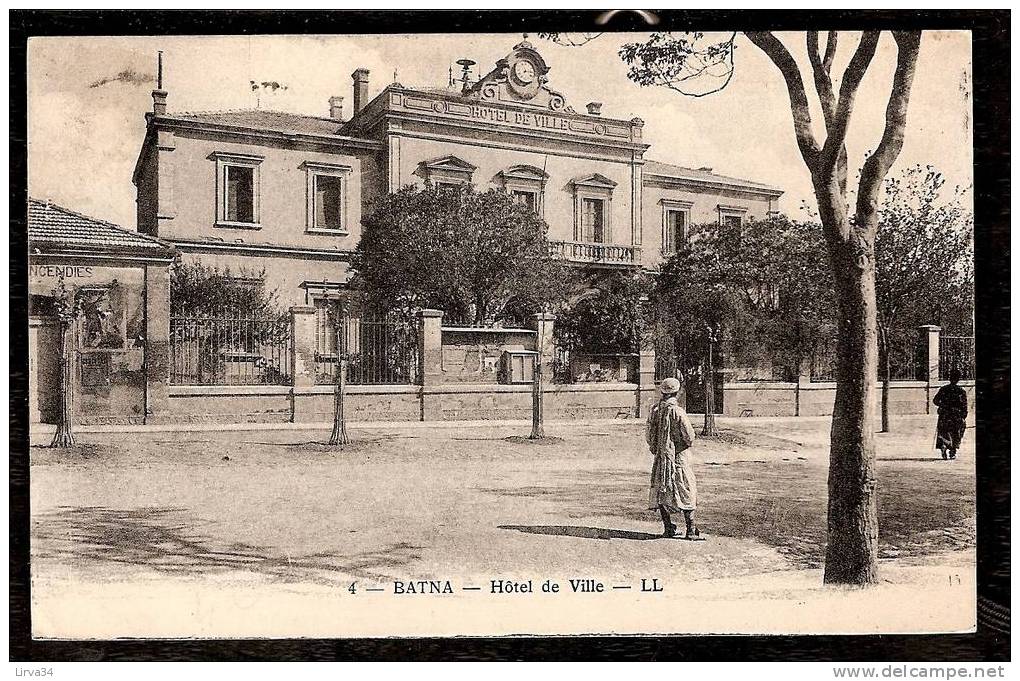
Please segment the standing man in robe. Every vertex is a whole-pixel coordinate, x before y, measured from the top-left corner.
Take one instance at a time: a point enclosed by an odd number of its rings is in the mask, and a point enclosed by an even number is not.
[[[678,537],[677,527],[671,520],[670,513],[683,513],[686,526],[685,539],[695,541],[704,540],[693,520],[697,499],[697,488],[692,465],[692,447],[695,437],[695,431],[685,411],[678,403],[678,395],[681,385],[676,378],[666,378],[660,385],[661,399],[652,409],[647,422],[646,439],[654,460],[651,476],[649,503],[649,509],[659,510],[663,523],[665,537]]]
[[[940,388],[933,400],[938,410],[936,441],[936,448],[940,450],[943,459],[955,459],[966,429],[966,421],[968,413],[968,402],[965,390],[958,385],[961,378],[961,372],[955,368],[950,371],[949,378],[950,383]]]

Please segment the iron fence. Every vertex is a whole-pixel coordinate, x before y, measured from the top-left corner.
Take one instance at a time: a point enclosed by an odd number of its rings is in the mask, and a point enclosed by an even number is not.
[[[888,355],[888,379],[894,381],[908,381],[917,380],[923,376],[920,367],[920,346],[916,338],[902,338],[892,337],[884,348],[880,342],[879,350],[878,381],[886,380],[887,372],[886,358]]]
[[[879,346],[876,380],[883,381],[886,377],[886,356],[888,353],[889,365],[889,379],[893,381],[923,380],[920,357],[921,348],[916,339],[906,338],[890,338],[887,348]],[[827,338],[818,343],[811,358],[811,380],[817,382],[836,381],[837,341],[833,338]]]
[[[170,317],[171,383],[177,385],[286,385],[291,383],[291,327],[289,317],[269,319],[221,316],[217,317]]]
[[[332,314],[322,314],[316,319],[315,381],[320,384],[331,384],[336,381],[341,351],[347,360],[347,383],[357,385],[404,385],[416,383],[418,376],[418,332],[416,323],[388,318],[376,318],[344,317],[338,327]]]
[[[835,339],[824,339],[817,344],[814,349],[811,356],[811,366],[810,377],[812,382],[831,382],[836,380],[836,343]]]
[[[942,380],[947,380],[952,370],[958,370],[963,380],[973,380],[975,376],[975,345],[973,336],[942,336],[939,340],[939,375]]]

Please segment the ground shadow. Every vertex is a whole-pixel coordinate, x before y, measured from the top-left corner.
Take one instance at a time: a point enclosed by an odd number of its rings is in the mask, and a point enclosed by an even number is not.
[[[906,457],[888,456],[878,457],[877,460],[880,461],[914,462],[929,463],[941,463],[946,462],[938,455],[934,456],[920,457]]]
[[[827,488],[825,468],[798,461],[763,463],[744,460],[726,465],[696,464],[699,494],[698,524],[708,535],[752,540],[771,546],[797,566],[815,568],[822,566],[825,557]],[[933,468],[889,466],[880,471],[879,506],[880,531],[879,554],[881,558],[925,556],[974,547],[974,491],[965,475],[935,475]],[[594,517],[659,524],[659,516],[654,510],[647,510],[648,474],[622,469],[574,470],[550,477],[548,484],[479,490],[496,496],[527,498],[548,507],[550,513],[581,522]]]
[[[601,540],[622,539],[639,541],[659,539],[663,538],[661,534],[654,534],[621,530],[579,526],[545,525],[524,526],[520,525],[500,525],[498,529],[511,530],[532,534],[540,534],[554,536],[565,536],[579,538]]]
[[[199,531],[201,525],[180,508],[156,508],[114,509],[102,507],[60,507],[33,519],[32,546],[33,560],[86,568],[114,564],[131,565],[179,575],[200,575],[237,570],[257,573],[278,581],[296,581],[335,584],[350,576],[383,581],[392,578],[392,574],[421,559],[421,547],[402,542],[383,547],[375,551],[345,554],[327,551],[302,555],[288,555],[277,550],[244,543],[221,543]]]

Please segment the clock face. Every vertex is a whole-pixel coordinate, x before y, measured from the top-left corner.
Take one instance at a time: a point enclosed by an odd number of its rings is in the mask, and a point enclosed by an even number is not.
[[[524,60],[520,60],[514,66],[514,76],[522,83],[529,84],[535,80],[535,67],[530,61]]]

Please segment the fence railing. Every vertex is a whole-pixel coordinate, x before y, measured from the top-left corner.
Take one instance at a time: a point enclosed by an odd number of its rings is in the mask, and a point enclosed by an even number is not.
[[[885,380],[887,372],[886,363],[886,354],[888,354],[888,371],[889,379],[895,381],[911,381],[923,378],[920,363],[920,347],[917,339],[902,339],[896,338],[889,341],[887,348],[883,349],[880,343],[878,363],[878,380]]]
[[[335,327],[327,321],[317,321],[315,364],[315,379],[317,384],[331,384],[335,382],[339,364],[338,341],[347,359],[347,382],[351,384],[376,385],[388,384],[403,385],[416,383],[418,376],[418,334],[415,324],[384,318],[367,318],[349,317],[342,321],[339,338]]]
[[[942,380],[947,380],[952,370],[958,370],[963,380],[971,380],[975,378],[975,345],[973,336],[941,336],[939,347],[939,375]]]
[[[171,383],[177,385],[288,385],[291,381],[291,326],[289,317],[271,319],[221,317],[170,317]]]

